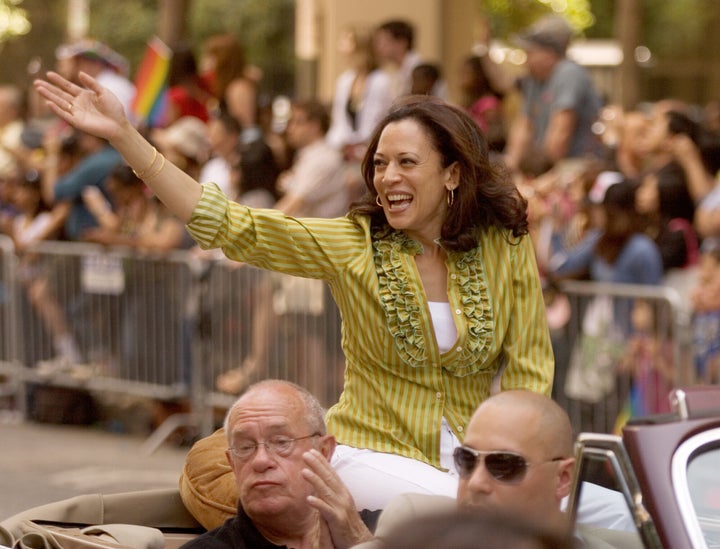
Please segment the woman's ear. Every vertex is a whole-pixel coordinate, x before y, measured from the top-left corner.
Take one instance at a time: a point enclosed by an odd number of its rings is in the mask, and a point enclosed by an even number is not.
[[[458,162],[456,161],[446,168],[446,178],[445,185],[448,191],[452,191],[456,189],[459,185],[460,177],[460,167]]]

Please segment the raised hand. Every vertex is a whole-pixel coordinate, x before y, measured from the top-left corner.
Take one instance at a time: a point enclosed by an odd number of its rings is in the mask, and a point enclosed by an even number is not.
[[[332,539],[333,545],[336,549],[345,549],[372,539],[372,535],[365,525],[356,509],[354,501],[349,491],[325,457],[318,450],[314,449],[302,454],[306,466],[302,471],[302,476],[313,486],[313,494],[307,498],[308,504],[319,512]]]
[[[50,109],[58,116],[76,128],[99,137],[109,140],[118,135],[125,126],[129,125],[121,104],[114,94],[102,86],[88,74],[81,72],[79,76],[80,82],[85,88],[71,82],[54,72],[47,72],[47,80],[38,79],[34,82],[34,86],[40,95],[45,98]]]

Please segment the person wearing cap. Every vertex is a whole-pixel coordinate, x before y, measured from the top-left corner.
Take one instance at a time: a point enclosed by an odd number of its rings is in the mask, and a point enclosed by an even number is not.
[[[527,59],[526,64],[528,74],[519,81],[523,104],[521,111],[511,126],[506,151],[506,163],[514,170],[526,151],[533,147],[539,148],[555,161],[565,158],[598,155],[602,147],[591,129],[601,106],[601,101],[586,70],[566,57],[566,51],[574,31],[561,16],[545,16],[515,37],[515,42],[526,51]]]
[[[65,72],[69,80],[76,81],[80,71],[84,72],[92,76],[103,86],[109,89],[119,100],[127,116],[131,112],[130,108],[136,92],[135,86],[126,76],[129,66],[125,58],[105,44],[96,40],[88,39],[83,39],[74,43],[61,45],[56,50],[56,60],[65,67]]]

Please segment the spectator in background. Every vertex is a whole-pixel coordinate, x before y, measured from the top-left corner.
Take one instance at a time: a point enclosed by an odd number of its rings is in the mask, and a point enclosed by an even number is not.
[[[612,156],[611,160],[617,170],[629,178],[639,179],[648,167],[648,157],[644,144],[647,138],[647,134],[650,129],[650,118],[644,112],[638,111],[623,112],[620,108],[613,111],[614,120],[611,128],[606,123],[606,131],[614,134],[613,142],[605,144],[610,150]],[[602,138],[605,142],[605,133]]]
[[[12,231],[12,225],[14,218],[18,215],[18,211],[14,203],[13,197],[16,189],[19,184],[20,175],[18,169],[16,168],[5,172],[0,172],[0,234],[10,235]]]
[[[415,29],[410,22],[403,20],[389,20],[379,25],[375,32],[374,39],[374,48],[377,56],[384,69],[388,71],[392,79],[390,93],[392,99],[411,93],[412,81],[412,72],[415,67],[422,62],[422,58],[415,48]],[[431,94],[447,100],[447,88],[444,82],[440,80]]]
[[[420,63],[413,68],[411,75],[411,94],[428,95],[433,95],[437,84],[441,78],[441,70],[438,65],[431,63]]]
[[[229,111],[221,109],[216,109],[211,113],[211,117],[207,125],[207,139],[210,146],[211,158],[205,163],[200,171],[199,181],[213,181],[229,196],[233,196],[237,193],[231,187],[231,167],[234,160],[242,129],[238,119],[231,115]]]
[[[203,46],[203,56],[201,62],[201,75],[212,92],[217,103],[221,110],[225,110],[236,119],[242,129],[255,126],[257,118],[257,85],[262,76],[258,68],[247,64],[244,49],[235,35],[227,33],[214,35],[207,39]]]
[[[517,36],[516,41],[526,52],[528,74],[519,81],[522,97],[522,110],[511,125],[506,152],[506,162],[512,169],[516,169],[520,159],[532,146],[542,150],[555,161],[568,157],[577,157],[600,154],[600,144],[592,130],[592,125],[597,119],[601,105],[601,101],[586,70],[564,56],[574,31],[563,17],[554,15],[543,17]]]
[[[494,87],[489,74],[485,71],[486,56],[471,55],[465,58],[460,68],[460,86],[462,95],[461,104],[475,121],[486,136],[491,151],[502,152],[506,144],[506,131],[502,109],[502,101],[504,94]]]
[[[343,181],[343,162],[341,153],[327,143],[325,137],[330,124],[329,114],[323,105],[315,101],[298,102],[293,107],[287,130],[287,142],[295,151],[295,159],[289,170],[281,174],[278,183],[282,196],[274,207],[291,217],[340,217],[348,211],[348,190]],[[273,289],[273,307],[276,315],[304,322],[318,330],[320,324],[318,320],[327,308],[324,282],[312,279],[272,275]],[[332,366],[326,362],[326,354],[319,332],[302,338],[291,338],[289,356],[298,361],[289,367],[300,376],[308,376],[301,382],[319,397],[325,394],[325,369]],[[255,318],[255,339],[262,343],[262,347],[253,349],[240,368],[229,371],[218,378],[217,387],[226,392],[239,393],[262,368],[268,368],[270,332],[277,327],[271,323],[272,317],[261,310]]]
[[[391,82],[387,73],[379,68],[372,46],[372,34],[355,28],[348,28],[341,31],[338,41],[338,50],[347,61],[348,68],[339,75],[335,85],[331,113],[331,123],[326,136],[327,143],[343,152],[345,159],[358,164],[364,154],[367,142],[377,122],[385,115],[390,103],[389,91]]]
[[[231,184],[236,193],[236,200],[251,207],[273,207],[279,196],[277,185],[278,177],[281,171],[274,154],[259,127],[242,131],[231,168]]]
[[[70,205],[70,210],[65,222],[64,237],[70,240],[80,240],[84,230],[99,225],[82,200],[82,194],[85,189],[92,186],[96,187],[106,194],[105,182],[111,171],[123,160],[118,152],[114,149],[104,140],[83,132],[77,132],[78,146],[84,156],[78,163],[67,172],[61,175],[58,171],[59,158],[55,156],[48,156],[43,181],[43,198],[49,205],[67,201]]]
[[[695,373],[703,383],[712,384],[720,383],[720,239],[716,237],[706,239],[702,244],[699,276],[690,296],[693,312],[693,332]]]
[[[0,176],[10,176],[14,170],[18,169],[18,155],[22,145],[21,137],[25,124],[23,120],[23,96],[21,91],[16,85],[6,84],[0,86]]]
[[[167,126],[181,118],[188,116],[196,117],[203,122],[207,122],[209,118],[208,106],[213,96],[206,84],[199,75],[195,56],[190,46],[182,43],[173,48],[170,69],[168,79],[168,103]]]
[[[56,58],[63,68],[59,71],[72,81],[77,81],[77,76],[80,72],[84,72],[92,76],[111,91],[119,100],[127,116],[131,113],[130,108],[136,92],[135,86],[127,77],[129,70],[129,64],[125,58],[105,44],[99,41],[87,38],[70,44],[63,44],[56,49]]]
[[[19,279],[25,290],[29,303],[51,337],[56,359],[65,364],[77,364],[82,358],[65,315],[54,296],[47,292],[48,259],[32,253],[34,246],[44,240],[52,240],[57,238],[68,210],[68,203],[61,204],[51,209],[42,199],[40,176],[34,171],[25,173],[14,193],[14,201],[19,213],[14,219],[11,234],[19,260]]]
[[[597,178],[588,195],[588,199],[595,209],[594,227],[575,248],[568,250],[555,249],[550,261],[550,267],[555,277],[577,278],[588,274],[593,281],[633,284],[660,284],[663,272],[661,255],[657,245],[645,234],[635,206],[637,184],[616,172],[603,172]]]
[[[710,170],[710,166],[700,147],[703,134],[701,126],[686,113],[687,107],[675,100],[662,100],[652,106],[650,126],[642,143],[645,153],[649,159],[648,172],[659,173],[664,170],[677,178],[682,178],[694,203],[702,200],[715,186],[714,175]]]
[[[208,130],[207,125],[195,116],[183,116],[165,128],[157,128],[152,131],[151,138],[156,144],[160,152],[185,172],[195,178],[199,178],[201,170],[208,160],[211,150],[208,138]]]
[[[668,272],[672,269],[689,267],[697,264],[699,244],[697,235],[692,225],[695,211],[695,206],[686,183],[685,173],[677,163],[672,162],[655,172],[650,172],[643,177],[636,194],[636,210],[644,216],[647,223],[645,232],[655,240],[661,252],[664,272]]]
[[[156,199],[147,195],[144,183],[137,177],[127,165],[121,163],[114,168],[108,177],[106,185],[110,203],[97,187],[88,187],[83,192],[83,200],[90,211],[99,222],[99,226],[85,231],[82,235],[82,240],[108,245],[126,246],[145,252],[162,252],[180,248],[188,244],[187,235],[181,222],[167,212],[166,207]]]

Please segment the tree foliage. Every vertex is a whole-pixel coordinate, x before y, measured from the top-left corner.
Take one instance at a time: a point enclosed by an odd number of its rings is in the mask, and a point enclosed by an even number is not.
[[[196,0],[191,2],[188,17],[188,27],[189,41],[200,56],[202,43],[211,35],[219,33],[235,33],[246,49],[248,61],[262,68],[265,75],[264,83],[269,93],[289,93],[292,89],[294,54],[293,48],[294,0]],[[146,42],[156,31],[158,7],[158,0],[124,0],[120,2],[110,2],[106,0],[91,0],[90,35],[103,41],[128,57],[132,66],[136,67],[143,54]]]
[[[27,11],[20,7],[22,0],[0,0],[0,44],[14,37],[23,35],[29,32],[31,27],[27,17]]]
[[[480,5],[487,15],[491,23],[494,36],[501,38],[506,38],[522,29],[544,14],[559,13],[566,17],[569,22],[580,34],[595,25],[596,20],[591,8],[589,0],[480,0]]]

